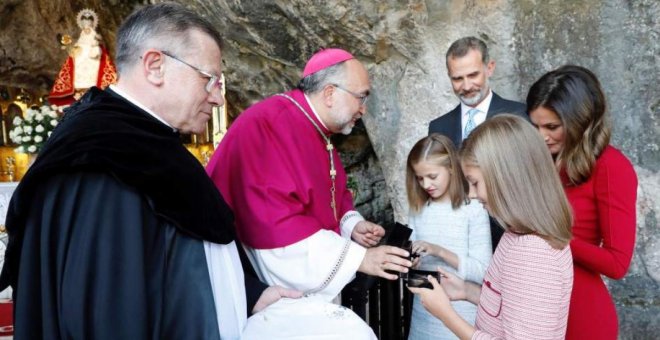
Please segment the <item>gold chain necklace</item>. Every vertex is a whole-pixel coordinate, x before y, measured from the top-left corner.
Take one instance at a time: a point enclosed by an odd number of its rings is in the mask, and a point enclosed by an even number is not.
[[[335,168],[333,151],[334,147],[329,137],[326,136],[318,125],[311,117],[307,112],[298,102],[288,95],[283,93],[281,94],[276,94],[279,96],[285,97],[298,107],[308,120],[311,122],[325,142],[326,144],[326,149],[329,154],[330,166],[330,170],[329,172],[332,184],[331,185],[331,196],[332,200],[330,204],[331,208],[332,208],[335,220],[338,221],[336,202],[336,170]]]

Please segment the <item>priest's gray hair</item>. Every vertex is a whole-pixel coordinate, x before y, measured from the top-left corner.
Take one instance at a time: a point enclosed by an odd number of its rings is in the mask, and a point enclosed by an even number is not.
[[[125,19],[118,31],[117,37],[115,61],[119,74],[128,69],[138,61],[141,55],[146,49],[155,48],[178,54],[185,52],[190,48],[189,35],[191,31],[197,30],[207,34],[214,39],[220,49],[222,49],[223,42],[220,34],[210,22],[191,10],[179,4],[170,2],[164,2],[142,7]]]
[[[298,89],[302,90],[306,94],[312,94],[320,91],[329,84],[342,84],[345,77],[345,61],[316,72],[301,79],[298,85]]]

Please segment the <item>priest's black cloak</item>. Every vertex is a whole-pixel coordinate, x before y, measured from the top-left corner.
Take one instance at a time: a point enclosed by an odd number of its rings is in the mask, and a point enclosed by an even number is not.
[[[9,241],[0,281],[0,290],[11,284],[14,290],[15,339],[219,339],[218,324],[202,240],[224,244],[234,241],[233,215],[201,165],[183,146],[178,133],[112,91],[92,88],[80,101],[69,109],[13,195],[7,215],[6,225]],[[249,311],[265,286],[250,276],[251,268],[245,272]]]

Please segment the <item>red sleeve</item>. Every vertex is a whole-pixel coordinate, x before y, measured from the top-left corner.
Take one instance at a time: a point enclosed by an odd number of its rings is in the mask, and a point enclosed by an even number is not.
[[[630,161],[616,150],[610,150],[614,152],[610,155],[603,154],[604,159],[597,166],[594,172],[594,191],[598,212],[598,227],[602,236],[602,244],[598,246],[576,238],[571,241],[571,249],[576,263],[591,270],[615,279],[621,279],[626,273],[629,267],[634,249],[636,228],[637,177]]]

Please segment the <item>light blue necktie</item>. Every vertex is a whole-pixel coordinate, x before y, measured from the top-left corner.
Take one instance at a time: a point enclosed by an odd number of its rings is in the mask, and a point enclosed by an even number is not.
[[[467,138],[471,132],[476,126],[474,118],[477,113],[479,113],[479,110],[475,108],[471,108],[467,113],[468,113],[468,119],[465,126],[463,134],[463,139]]]

